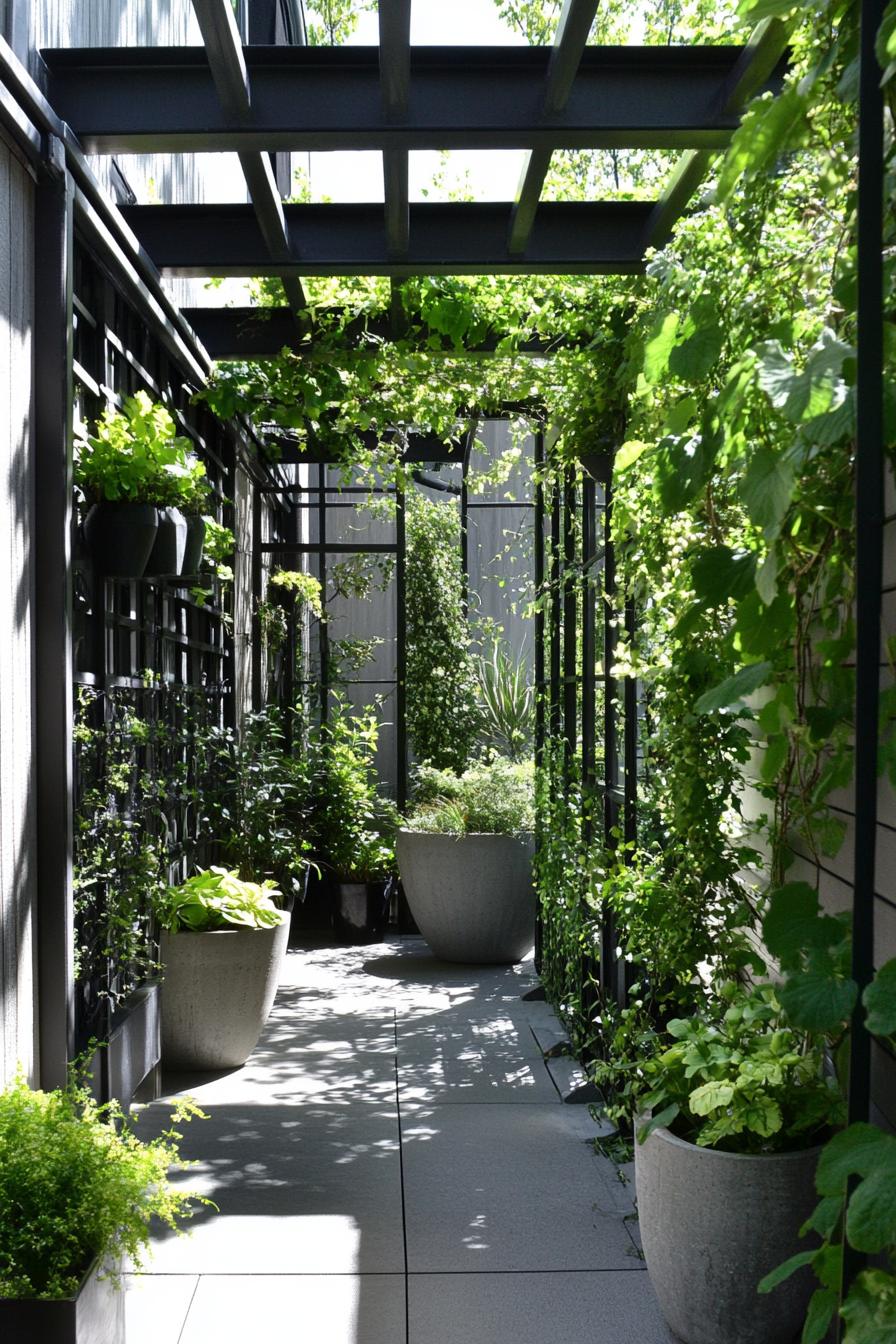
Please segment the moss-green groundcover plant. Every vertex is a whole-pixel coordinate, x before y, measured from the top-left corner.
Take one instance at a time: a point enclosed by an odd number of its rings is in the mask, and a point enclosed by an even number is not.
[[[522,834],[532,831],[534,823],[533,770],[531,763],[515,762],[497,756],[493,760],[473,763],[461,775],[427,766],[418,767],[413,810],[409,813],[406,824],[410,830],[452,834]]]
[[[192,1214],[195,1203],[208,1205],[211,1201],[169,1183],[169,1169],[180,1165],[175,1125],[202,1112],[188,1101],[177,1107],[165,1135],[142,1143],[117,1103],[98,1105],[85,1088],[72,1080],[68,1087],[52,1092],[32,1091],[21,1076],[0,1097],[0,1296],[11,1298],[63,1298],[74,1294],[93,1262],[99,1258],[114,1272],[116,1260],[125,1255],[139,1269],[149,1238],[152,1218],[173,1229]]]

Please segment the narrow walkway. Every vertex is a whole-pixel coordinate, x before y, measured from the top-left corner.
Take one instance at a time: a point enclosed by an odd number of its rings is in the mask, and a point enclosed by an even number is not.
[[[630,1183],[592,1146],[596,1128],[585,1106],[565,1106],[542,1054],[560,1032],[549,1006],[519,997],[535,983],[531,964],[509,969],[454,966],[435,961],[421,939],[404,939],[362,948],[315,948],[290,953],[280,993],[261,1042],[244,1068],[209,1078],[172,1078],[170,1095],[193,1094],[211,1118],[186,1127],[184,1153],[198,1162],[185,1180],[215,1200],[221,1213],[199,1212],[188,1237],[159,1238],[150,1272],[128,1279],[128,1344],[256,1344],[281,1339],[303,1344],[600,1344],[667,1344],[672,1339],[661,1322],[638,1249]],[[163,1126],[165,1100],[146,1108],[139,1128],[148,1135]]]

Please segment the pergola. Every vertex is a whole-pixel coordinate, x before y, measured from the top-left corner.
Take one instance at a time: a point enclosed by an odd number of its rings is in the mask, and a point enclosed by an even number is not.
[[[32,159],[39,177],[35,453],[41,487],[38,568],[37,676],[44,702],[38,727],[37,788],[41,835],[63,837],[71,827],[71,618],[61,577],[70,572],[71,479],[62,446],[70,441],[71,393],[59,371],[71,367],[71,241],[74,222],[103,254],[114,256],[123,287],[138,292],[155,331],[201,381],[210,357],[274,355],[284,344],[308,342],[311,323],[301,278],[322,275],[511,274],[638,274],[649,249],[662,245],[705,175],[713,154],[727,145],[747,100],[762,89],[777,89],[787,62],[785,31],[777,21],[765,22],[746,46],[618,49],[586,46],[598,0],[566,0],[552,48],[411,47],[411,0],[379,0],[380,46],[336,49],[242,45],[230,0],[193,0],[205,47],[45,51],[45,86],[40,90],[0,42],[0,120]],[[881,0],[864,0],[860,126],[858,437],[857,468],[857,661],[854,977],[865,986],[872,970],[882,506],[882,353],[881,314],[882,110],[873,47]],[[252,205],[188,204],[114,207],[98,188],[84,155],[150,151],[232,151],[238,153]],[[682,154],[664,192],[655,201],[541,201],[551,153],[561,149],[657,148]],[[526,160],[516,199],[505,203],[408,203],[408,155],[413,149],[525,149]],[[384,206],[284,204],[270,157],[285,150],[375,149],[383,158]],[[289,306],[255,322],[245,309],[193,309],[188,314],[197,342],[157,284],[158,274],[174,276],[280,276]],[[45,847],[40,878],[42,966],[67,965],[71,915],[61,906],[70,882],[70,856],[61,838]],[[65,976],[44,979],[45,1057],[52,1075],[71,1010]],[[851,1119],[867,1117],[871,1038],[855,1029],[850,1080]]]

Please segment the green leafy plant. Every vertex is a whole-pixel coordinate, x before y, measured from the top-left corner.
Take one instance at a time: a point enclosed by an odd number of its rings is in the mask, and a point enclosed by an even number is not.
[[[407,661],[407,728],[418,758],[439,768],[461,770],[468,764],[479,729],[474,663],[468,649],[469,635],[463,601],[463,579],[460,561],[459,513],[453,504],[435,502],[416,492],[408,496],[406,585]]]
[[[203,1114],[187,1100],[176,1107],[170,1128],[159,1138],[141,1143],[130,1121],[116,1102],[100,1106],[85,1087],[72,1080],[66,1088],[50,1092],[32,1091],[21,1076],[0,1097],[0,1297],[57,1299],[73,1295],[95,1259],[117,1274],[116,1262],[125,1255],[139,1269],[148,1245],[153,1219],[175,1231],[199,1203],[213,1207],[210,1201],[170,1183],[170,1168],[187,1165],[179,1160],[177,1124]]]
[[[379,881],[390,877],[395,871],[394,842],[398,819],[394,805],[379,793],[374,765],[379,729],[376,712],[372,708],[353,715],[344,701],[334,696],[328,721],[308,745],[312,766],[309,825],[313,852],[322,865],[343,881]]]
[[[195,458],[190,439],[176,434],[175,423],[169,411],[159,403],[153,403],[144,391],[125,399],[121,413],[108,409],[97,423],[94,433],[79,447],[75,467],[75,480],[90,500],[129,501],[169,506],[183,504],[192,512],[200,512],[209,497],[204,465]]]
[[[200,870],[178,886],[169,886],[159,893],[154,904],[154,913],[161,927],[172,934],[183,931],[202,932],[226,929],[231,927],[257,929],[272,927],[282,922],[283,915],[275,901],[281,894],[273,881],[267,879],[260,883],[242,880],[237,872],[214,866],[207,870]]]
[[[651,1118],[637,1129],[639,1142],[660,1126],[667,1126],[677,1135],[700,1146],[741,1153],[792,1151],[808,1147],[843,1119],[844,1104],[835,1080],[825,1074],[824,1040],[795,1029],[783,1012],[774,986],[765,982],[747,990],[734,983],[721,987],[718,995],[727,1008],[717,1020],[708,1014],[668,1021],[665,1031],[673,1043],[644,1062],[641,1106],[653,1112]]]
[[[201,795],[201,829],[209,844],[216,847],[218,857],[247,881],[269,874],[277,885],[300,895],[308,866],[312,762],[306,752],[289,750],[282,714],[276,706],[245,716],[240,734],[219,727],[210,735],[210,766]]]
[[[414,792],[414,802],[405,824],[411,830],[456,834],[493,833],[513,835],[531,831],[534,823],[533,775],[531,765],[496,757],[491,760],[473,764],[461,775],[427,766],[418,767]]]
[[[273,572],[269,577],[268,584],[287,593],[293,594],[302,604],[306,605],[313,614],[319,618],[323,616],[321,583],[312,575],[303,571],[289,571],[280,569]]]
[[[535,722],[535,690],[528,679],[526,661],[522,655],[514,659],[509,651],[496,642],[490,658],[481,657],[477,662],[479,707],[485,744],[517,761],[531,754]]]

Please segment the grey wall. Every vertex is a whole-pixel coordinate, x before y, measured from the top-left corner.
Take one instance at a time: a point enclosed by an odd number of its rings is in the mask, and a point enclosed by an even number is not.
[[[0,1075],[0,1085],[11,1077],[20,1062],[33,1081],[36,1069],[35,976],[35,849],[32,785],[34,735],[33,702],[32,619],[33,574],[31,548],[34,482],[30,462],[33,295],[33,182],[29,171],[0,137],[0,781]]]

